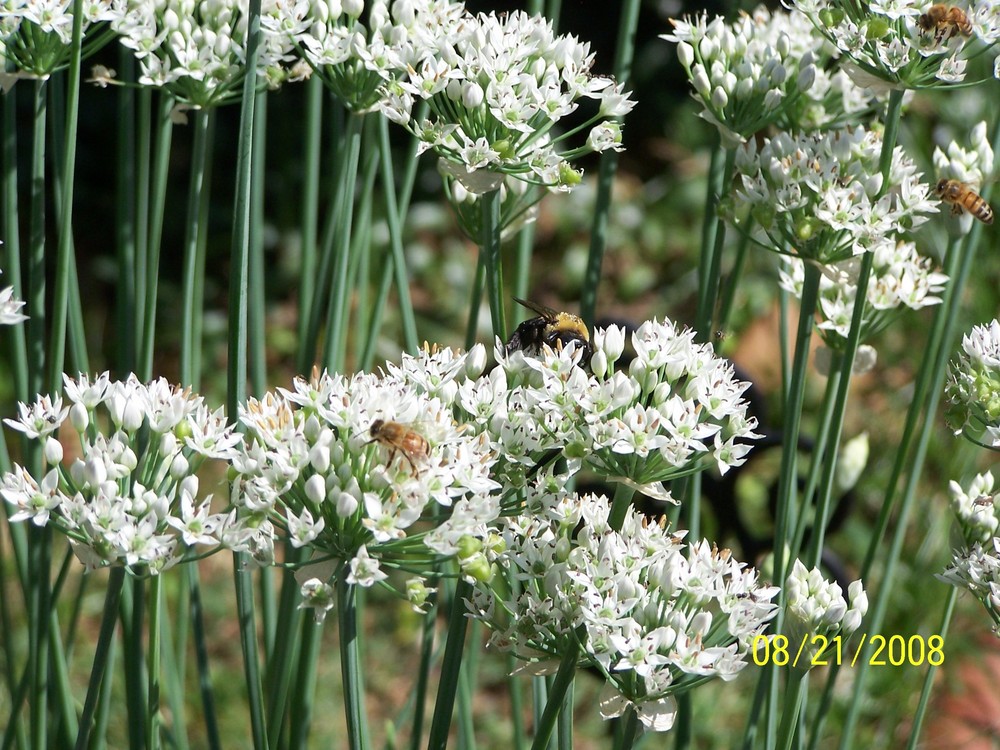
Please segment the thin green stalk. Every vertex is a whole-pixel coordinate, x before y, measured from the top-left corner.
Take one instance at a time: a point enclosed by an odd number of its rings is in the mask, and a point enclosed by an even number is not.
[[[248,313],[249,345],[249,362],[251,391],[256,396],[262,396],[267,389],[265,313],[266,309],[264,247],[264,182],[266,170],[266,130],[268,97],[266,89],[256,92],[255,123],[253,133],[253,162],[255,166],[251,173],[251,215],[250,228],[249,287],[250,303]]]
[[[715,225],[714,231],[706,233],[712,239],[712,248],[702,248],[702,256],[699,268],[699,295],[695,329],[701,340],[707,342],[712,340],[712,322],[721,281],[722,252],[725,240],[725,224],[717,212],[718,204],[731,183],[735,161],[735,149],[726,149],[721,181],[716,187],[718,191],[710,198],[711,217]]]
[[[184,244],[184,265],[182,287],[182,311],[179,366],[181,383],[198,390],[200,382],[200,370],[198,366],[202,344],[201,330],[204,307],[203,295],[197,294],[205,273],[205,255],[200,252],[200,236],[207,232],[207,225],[201,221],[202,206],[209,204],[206,177],[211,150],[210,139],[211,123],[214,116],[214,108],[195,110],[194,115],[190,176],[187,194],[187,215]]]
[[[468,621],[466,614],[465,600],[472,595],[472,585],[463,579],[459,579],[451,599],[451,610],[448,626],[447,638],[428,742],[428,750],[442,750],[446,748],[458,685]]]
[[[162,719],[160,715],[160,678],[162,647],[161,642],[162,635],[161,620],[163,603],[162,580],[161,575],[154,575],[149,578],[149,616],[147,688],[146,746],[147,750],[157,750],[160,746],[160,726]]]
[[[78,724],[76,712],[77,705],[70,682],[69,671],[70,655],[64,646],[61,635],[57,611],[52,607],[49,616],[49,632],[50,669],[52,683],[50,687],[55,708],[54,735],[59,736],[59,744],[63,747],[69,747],[78,731]],[[50,741],[54,738],[50,734]]]
[[[588,326],[592,327],[595,316],[597,291],[601,275],[601,269],[607,241],[607,232],[614,180],[617,169],[618,159],[617,153],[612,150],[601,154],[588,259],[581,294],[581,316]],[[623,0],[621,6],[615,56],[612,69],[614,78],[620,83],[625,83],[630,79],[640,5],[640,0]],[[558,14],[558,8],[553,7],[552,11]]]
[[[229,327],[227,378],[227,412],[230,419],[235,419],[240,404],[245,401],[247,384],[247,325],[249,245],[252,172],[257,168],[253,161],[253,127],[254,123],[256,76],[248,73],[244,78],[237,149],[236,190],[230,272],[228,323]],[[254,748],[260,750],[268,747],[262,690],[251,577],[245,562],[245,553],[234,553],[234,574],[241,642]],[[256,71],[259,45],[261,0],[250,0],[247,19],[246,71]]]
[[[298,648],[302,631],[301,622],[305,614],[298,606],[299,587],[290,568],[282,571],[282,581],[277,610],[277,620],[274,626],[274,633],[282,635],[274,640],[266,666],[265,692],[267,696],[267,723],[269,735],[269,745],[277,747],[287,709],[288,696],[297,660],[293,656]],[[293,565],[301,561],[302,553],[289,545],[286,548],[286,561]]]
[[[635,490],[631,487],[623,483],[616,483],[615,488],[615,492],[611,504],[608,520],[609,527],[616,531],[620,531],[623,525],[629,507],[630,507]]]
[[[561,750],[572,750],[573,746],[573,734],[574,718],[575,692],[574,688],[575,684],[572,680],[563,697],[563,704],[560,710],[557,723],[557,747]]]
[[[478,642],[474,631],[468,641],[469,650],[463,662],[460,674],[459,687],[457,697],[457,717],[456,721],[458,740],[458,746],[464,750],[475,750],[476,745],[475,740],[473,713],[473,686],[474,680],[470,663],[476,654]],[[473,622],[473,630],[478,622]]]
[[[744,269],[750,243],[750,233],[752,229],[752,217],[750,217],[745,231],[740,237],[733,268],[729,275],[722,298],[719,316],[717,323],[719,330],[723,332],[727,331],[739,283]]]
[[[347,743],[350,750],[363,750],[367,745],[366,717],[364,707],[364,691],[359,644],[358,622],[359,611],[356,605],[356,585],[346,582],[346,575],[338,575],[336,587],[338,600],[337,604],[342,678],[348,734]]]
[[[806,691],[808,682],[805,678],[809,672],[790,668],[785,688],[785,700],[782,712],[781,723],[778,734],[778,742],[776,747],[782,750],[791,750],[798,734],[800,712],[805,700]]]
[[[565,699],[573,683],[575,677],[579,652],[579,645],[574,643],[566,648],[561,660],[558,671],[549,689],[545,709],[538,724],[535,729],[534,739],[531,746],[532,750],[543,750],[547,748],[559,716],[566,706]]]
[[[466,351],[470,350],[478,338],[479,324],[479,315],[486,276],[486,259],[481,251],[478,256],[477,265],[470,292],[469,315],[466,328],[465,347]]]
[[[113,652],[112,645],[125,576],[124,566],[116,566],[111,569],[106,588],[104,609],[87,690],[75,745],[75,750],[86,750],[88,744],[103,680]]]
[[[320,656],[321,639],[323,628],[322,623],[317,623],[313,617],[304,617],[301,624],[301,650],[297,661],[298,667],[295,671],[296,678],[291,706],[289,747],[293,750],[302,750],[307,747],[315,697],[316,678]],[[353,735],[349,727],[349,735]]]
[[[923,684],[917,709],[914,715],[910,731],[910,735],[906,750],[916,750],[921,731],[924,718],[926,714],[939,665],[928,664],[927,672]],[[946,599],[940,625],[932,632],[945,642],[959,591],[958,587],[951,586]]]
[[[62,170],[61,215],[59,219],[59,228],[50,338],[49,369],[49,389],[55,391],[61,385],[64,365],[67,318],[69,303],[70,266],[73,238],[72,234],[78,114],[82,44],[82,0],[73,0],[73,18],[70,51],[63,155],[65,159]]]
[[[379,139],[383,187],[386,204],[386,218],[388,225],[393,267],[395,274],[400,313],[402,321],[404,348],[411,354],[415,353],[419,347],[413,308],[409,290],[409,283],[403,246],[402,229],[396,201],[395,186],[389,137],[388,119],[379,117]]]
[[[626,713],[625,717],[620,725],[621,729],[615,740],[614,750],[630,750],[633,746],[636,738],[639,734],[640,730],[640,725],[637,713],[633,708],[629,708]]]
[[[131,586],[123,590],[120,605],[123,634],[123,661],[125,668],[125,696],[128,718],[128,728],[129,746],[135,748],[143,748],[145,740],[145,723],[147,714],[146,687],[143,677],[145,661],[143,657],[143,628],[145,605],[145,580],[133,576]]]
[[[437,608],[436,603],[423,616],[420,659],[416,681],[413,692],[414,698],[414,714],[411,728],[410,745],[410,750],[418,750],[422,743],[425,712],[425,705],[434,648],[434,637],[437,618]]]
[[[45,356],[46,303],[45,212],[45,139],[47,112],[46,82],[38,79],[34,85],[34,128],[31,167],[31,209],[30,213],[27,310],[30,317],[26,323],[28,354],[28,393],[35,394],[42,393]]]
[[[139,349],[138,375],[140,380],[147,381],[152,378],[155,341],[156,304],[158,295],[159,263],[162,240],[162,230],[164,218],[170,150],[172,135],[172,122],[170,114],[173,107],[173,99],[167,95],[163,95],[157,122],[157,132],[151,177],[148,218],[148,234],[145,239],[145,251],[142,256],[144,262],[137,264],[137,274],[141,266],[145,273],[142,296],[136,296],[144,301],[142,334]],[[140,206],[141,224],[146,222]],[[140,184],[140,199],[145,188]]]
[[[495,190],[480,196],[482,212],[482,229],[480,253],[485,265],[486,291],[490,309],[493,334],[502,340],[507,341],[507,333],[504,308],[504,304],[500,223],[500,190]]]
[[[110,718],[115,671],[110,669],[106,674],[101,687],[90,746],[94,750],[105,750],[107,729]],[[118,639],[111,638],[107,660],[108,664],[115,664],[118,644]]]
[[[7,667],[3,672],[9,697],[15,696],[17,688],[14,664],[18,661],[15,657],[15,648],[12,638],[14,632],[8,607],[10,597],[0,595],[0,638],[3,644],[3,653]],[[17,738],[19,748],[27,747],[27,739],[24,723],[21,719],[19,710],[13,707],[20,705],[12,701],[11,717],[5,730],[5,736],[9,738]],[[0,591],[9,591],[7,578],[8,564],[0,565]],[[3,438],[3,431],[0,429],[0,444],[3,448],[3,460],[0,464],[0,469],[7,472],[10,467],[9,458],[6,454],[6,448]],[[0,560],[7,560],[3,547],[4,536],[0,534]]]
[[[174,612],[170,612],[169,603],[161,604],[172,616],[160,617],[161,668],[162,692],[166,694],[166,703],[169,709],[170,723],[166,730],[169,744],[178,750],[188,750],[187,725],[185,714],[186,693],[185,686],[185,662],[189,617],[189,605],[185,591],[182,588]],[[178,628],[176,639],[173,633],[173,625],[176,621]]]
[[[333,258],[332,279],[324,352],[324,362],[330,370],[339,371],[343,370],[343,354],[345,350],[349,319],[347,314],[349,307],[348,272],[350,257],[353,211],[364,120],[364,116],[351,113],[348,117],[345,168],[339,173],[340,181],[337,190],[338,202],[336,214],[340,219],[336,228]],[[324,261],[330,255],[324,251]]]
[[[207,641],[198,569],[198,565],[185,566],[189,573],[187,577],[189,602],[199,686],[202,704],[202,715],[205,725],[205,731],[208,747],[217,750],[222,747],[210,674]]]
[[[514,277],[513,295],[522,299],[528,299],[530,294],[530,283],[532,268],[533,243],[534,243],[536,226],[533,221],[524,225],[518,233],[517,248]],[[536,191],[537,187],[531,186],[528,191]]]
[[[313,75],[306,84],[307,95],[304,133],[303,176],[301,224],[301,249],[299,287],[299,314],[297,323],[298,345],[297,365],[300,373],[305,373],[311,363],[311,356],[307,356],[309,336],[309,311],[313,308],[316,283],[317,257],[317,227],[319,212],[320,147],[322,134],[322,108],[324,89],[322,78]]]
[[[674,750],[687,750],[691,745],[693,737],[693,718],[692,691],[687,691],[677,696],[677,714],[674,726],[672,730],[675,739]],[[699,538],[695,534],[688,534],[693,538]]]
[[[115,335],[117,378],[135,369],[136,324],[141,325],[136,313],[136,291],[134,281],[136,274],[136,238],[135,207],[132,197],[138,188],[136,168],[136,139],[135,90],[126,86],[118,89],[117,94],[116,187],[116,261],[118,276],[115,291],[116,308]],[[135,77],[135,59],[131,51],[123,46],[120,50],[118,64],[123,80],[130,81]]]
[[[352,330],[364,330],[368,328],[365,318],[371,310],[365,310],[368,281],[367,273],[362,272],[364,267],[369,266],[369,257],[373,251],[372,230],[372,205],[374,200],[375,184],[381,159],[379,148],[367,153],[363,173],[360,195],[352,215],[350,245],[346,275],[348,292],[343,299],[342,313],[344,321],[350,321],[352,308],[357,311]],[[337,357],[343,370],[347,360],[346,353],[347,335],[341,341],[344,349],[339,352]],[[361,355],[365,343],[358,341],[359,336],[353,335],[356,357]],[[370,119],[367,131],[370,137],[376,121]]]
[[[138,93],[137,104],[136,171],[135,186],[124,185],[125,193],[119,200],[131,205],[131,190],[135,189],[135,267],[134,271],[135,301],[134,339],[133,346],[136,353],[136,360],[131,367],[138,375],[146,330],[146,311],[147,281],[150,275],[149,264],[149,230],[151,195],[152,134],[153,130],[152,116],[153,108],[151,87],[141,87]],[[131,50],[123,49],[123,53],[131,54]]]
[[[31,676],[29,687],[31,740],[34,750],[44,750],[48,745],[47,725],[49,674],[50,579],[52,531],[50,527],[31,529],[29,536],[29,562],[31,573],[31,584],[28,591],[29,623],[29,661]]]

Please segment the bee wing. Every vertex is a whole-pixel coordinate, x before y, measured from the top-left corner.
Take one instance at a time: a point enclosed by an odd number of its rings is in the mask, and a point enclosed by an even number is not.
[[[555,319],[560,312],[541,304],[514,297],[513,298],[516,302],[549,320]]]

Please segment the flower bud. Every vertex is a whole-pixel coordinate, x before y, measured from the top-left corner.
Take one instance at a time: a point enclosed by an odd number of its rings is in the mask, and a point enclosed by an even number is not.
[[[313,474],[305,483],[304,490],[306,497],[315,504],[320,504],[326,498],[326,488],[323,476],[319,474]]]
[[[53,465],[61,463],[64,455],[62,444],[56,438],[49,436],[46,440],[44,448],[44,453],[45,459],[48,464]]]
[[[465,374],[470,379],[476,379],[484,372],[486,364],[487,358],[485,346],[480,343],[476,343],[469,351],[465,361]]]
[[[188,475],[190,469],[188,460],[181,454],[178,454],[171,463],[169,471],[170,475],[173,479],[177,480]]]
[[[74,428],[79,432],[83,432],[89,425],[89,412],[83,404],[79,403],[74,403],[69,412],[69,419]]]

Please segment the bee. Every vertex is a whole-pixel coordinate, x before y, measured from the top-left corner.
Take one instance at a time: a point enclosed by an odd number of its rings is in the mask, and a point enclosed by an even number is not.
[[[568,313],[555,310],[539,304],[523,300],[515,297],[515,301],[538,314],[538,316],[521,322],[504,346],[508,354],[518,350],[528,353],[539,353],[544,345],[554,349],[562,348],[572,342],[576,342],[576,346],[582,353],[579,363],[583,368],[588,365],[593,354],[593,349],[588,328],[580,317]]]
[[[994,213],[990,205],[982,197],[966,184],[956,179],[942,179],[937,184],[935,192],[942,201],[952,206],[951,211],[953,215],[961,214],[963,209],[981,221],[986,224],[992,224],[994,219]]]
[[[425,437],[411,428],[397,422],[383,419],[375,419],[368,430],[371,437],[368,443],[377,442],[389,449],[387,465],[391,464],[397,454],[401,455],[409,465],[414,474],[419,474],[417,463],[426,460],[429,454],[429,443]]]
[[[925,32],[934,32],[934,42],[939,44],[959,34],[967,37],[972,35],[972,25],[966,13],[959,7],[942,4],[935,4],[930,7],[927,12],[918,17],[917,24]]]

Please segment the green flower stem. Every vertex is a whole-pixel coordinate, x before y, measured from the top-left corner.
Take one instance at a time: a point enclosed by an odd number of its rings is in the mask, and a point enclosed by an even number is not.
[[[136,310],[136,229],[133,196],[137,188],[142,189],[137,183],[135,146],[136,142],[135,90],[126,86],[117,91],[117,121],[118,127],[116,147],[116,261],[118,272],[115,294],[116,368],[118,377],[135,369],[136,343],[136,327],[142,325]],[[135,76],[135,59],[131,51],[123,46],[120,50],[118,66],[123,80],[132,81]]]
[[[167,607],[170,616],[160,618],[161,636],[161,679],[170,713],[169,737],[178,750],[188,750],[187,727],[185,706],[186,700],[185,682],[188,626],[190,615],[190,608],[185,589],[182,586],[176,607],[171,611],[168,601],[160,607]],[[173,625],[176,621],[178,626],[176,640],[173,633]],[[184,568],[195,567],[195,564],[186,564]]]
[[[120,187],[124,191],[119,197],[119,205],[129,207],[121,210],[123,215],[134,209],[134,232],[135,254],[134,281],[134,338],[132,346],[136,354],[130,368],[138,374],[139,360],[142,354],[145,329],[146,298],[149,254],[149,227],[151,196],[152,118],[152,88],[140,87],[137,98],[135,154],[135,184],[125,184]],[[133,51],[123,48],[121,52],[131,55]],[[133,189],[135,194],[133,203]]]
[[[299,587],[295,580],[293,570],[287,569],[282,572],[282,583],[277,608],[277,619],[274,631],[282,636],[276,638],[267,663],[265,687],[267,698],[267,722],[270,746],[277,747],[286,710],[288,695],[296,662],[294,655],[299,647],[299,640],[302,629],[301,624],[304,614],[298,607]],[[293,565],[301,561],[302,551],[287,545],[285,561]]]
[[[611,505],[608,519],[608,523],[611,528],[616,531],[621,531],[629,507],[630,507],[635,490],[632,487],[620,482],[615,484],[615,490]]]
[[[437,619],[437,608],[436,603],[423,616],[420,658],[416,682],[414,688],[414,712],[411,730],[410,743],[410,750],[419,750],[423,734],[426,698],[428,688],[430,671],[433,661],[435,628]]]
[[[479,327],[479,315],[486,274],[486,259],[481,251],[477,261],[477,265],[470,292],[469,315],[466,329],[465,346],[466,352],[476,343]]]
[[[143,671],[145,662],[143,658],[143,626],[146,595],[144,578],[132,577],[131,586],[123,590],[120,606],[123,635],[123,662],[125,666],[125,696],[127,709],[129,746],[135,748],[143,747],[145,740],[145,724],[147,716],[146,693],[146,685],[143,679]]]
[[[73,240],[73,202],[75,178],[76,150],[82,42],[82,0],[72,0],[73,16],[70,49],[65,129],[63,133],[64,140],[61,194],[61,215],[58,222],[59,226],[53,307],[49,342],[51,347],[48,361],[49,371],[48,375],[49,389],[55,391],[61,386],[64,366],[67,319],[69,303],[70,270]]]
[[[14,697],[18,688],[13,665],[17,663],[15,648],[12,637],[14,633],[8,608],[8,596],[0,596],[0,640],[2,640],[4,658],[9,667],[4,670],[5,684],[9,696]],[[27,747],[27,737],[24,724],[21,720],[19,708],[20,702],[12,702],[11,715],[5,731],[7,739],[17,737],[19,747]],[[7,571],[8,565],[0,565],[0,591],[8,591]],[[6,447],[3,441],[3,431],[0,429],[0,444],[3,448],[3,461],[0,466],[3,471],[8,471],[10,467],[9,458],[6,454]],[[0,534],[0,559],[7,560],[6,552],[3,547],[4,536]]]
[[[451,601],[451,613],[449,619],[447,638],[428,742],[428,750],[442,750],[446,749],[453,710],[460,677],[460,672],[468,621],[466,614],[465,599],[472,595],[472,585],[463,579],[458,579]]]
[[[246,400],[247,375],[247,324],[249,246],[252,172],[257,167],[253,162],[253,132],[255,104],[255,75],[246,75],[243,84],[237,152],[236,189],[230,271],[228,323],[229,329],[227,388],[227,414],[235,420],[239,405]],[[246,568],[245,553],[234,553],[234,574],[238,616],[254,749],[268,748],[255,622],[253,591],[250,573]],[[246,70],[256,71],[259,45],[261,0],[250,0],[247,19]]]
[[[264,182],[266,171],[266,129],[268,96],[266,90],[260,90],[256,92],[257,101],[254,114],[255,120],[253,131],[253,163],[255,167],[251,172],[251,212],[249,240],[249,290],[250,302],[248,312],[250,382],[252,393],[257,396],[263,395],[267,388],[266,359],[266,312],[264,246]]]
[[[832,504],[832,483],[836,475],[836,463],[825,459],[827,444],[826,440],[836,405],[836,395],[842,374],[840,370],[840,353],[834,353],[824,394],[820,420],[817,430],[817,437],[812,453],[805,489],[802,495],[801,506],[804,510],[799,514],[789,557],[793,559],[799,556],[807,525],[812,521],[812,532],[807,563],[808,567],[815,567],[819,565],[825,534],[826,524],[830,516]],[[821,476],[823,486],[831,485],[823,493],[812,514],[805,510],[813,506],[817,486],[821,484]]]
[[[735,149],[726,149],[724,163],[720,182],[713,185],[715,191],[710,197],[707,205],[711,207],[709,219],[714,225],[714,229],[704,232],[702,253],[699,265],[699,293],[695,329],[702,341],[710,341],[712,337],[712,321],[720,286],[722,257],[725,238],[725,223],[717,214],[719,202],[732,183],[735,159]]]
[[[472,631],[468,639],[468,651],[464,659],[460,673],[457,697],[457,715],[456,719],[458,746],[466,750],[476,750],[473,714],[474,670],[472,666],[479,644],[477,629],[478,622],[474,621],[471,627]]]
[[[808,672],[790,668],[785,689],[785,701],[782,711],[781,723],[778,735],[778,743],[776,747],[780,750],[789,750],[798,746],[796,742],[799,734],[799,717],[801,709],[805,701],[808,683],[807,677]]]
[[[630,750],[640,732],[640,725],[637,713],[631,706],[627,711],[620,726],[620,733],[617,734],[615,739],[614,750]]]
[[[297,367],[299,373],[306,373],[312,361],[309,333],[309,311],[313,309],[316,283],[317,255],[317,229],[319,210],[320,147],[322,134],[322,109],[324,89],[322,78],[313,75],[306,84],[307,95],[304,133],[303,176],[301,226],[301,251],[299,285],[299,316],[297,324],[298,342]]]
[[[291,702],[290,731],[289,747],[295,750],[301,750],[307,747],[315,698],[316,679],[319,662],[321,658],[320,650],[323,627],[321,623],[317,623],[313,617],[301,618],[301,634],[300,638],[302,646],[299,654],[293,698]],[[277,723],[277,729],[282,725],[280,719]],[[347,684],[345,680],[345,697]],[[349,735],[353,737],[353,733],[349,731]]]
[[[46,294],[45,265],[45,141],[47,110],[46,81],[36,80],[34,86],[34,128],[31,165],[31,209],[30,214],[27,311],[31,318],[24,324],[27,330],[28,394],[42,393],[45,356],[45,339],[46,319],[45,306]]]
[[[367,746],[366,738],[367,734],[364,704],[364,691],[359,647],[358,618],[360,613],[356,605],[356,585],[346,582],[346,577],[342,572],[337,578],[337,604],[342,677],[347,724],[348,746],[352,750],[361,750]]]
[[[916,750],[921,731],[924,718],[926,714],[935,679],[939,666],[929,664],[921,692],[917,709],[914,715],[906,750]],[[947,635],[959,591],[958,587],[951,586],[946,599],[940,624],[933,632],[944,640]]]
[[[574,688],[575,682],[571,680],[563,698],[563,704],[559,712],[557,724],[557,747],[561,750],[572,750],[573,746],[573,732],[575,693]]]
[[[581,316],[589,327],[593,327],[596,308],[596,300],[604,254],[606,249],[608,225],[614,180],[619,158],[614,150],[601,154],[588,260],[581,295]],[[625,0],[621,4],[621,11],[612,76],[620,83],[626,83],[630,78],[640,6],[640,0]],[[559,8],[550,6],[552,11],[558,15]]]
[[[49,580],[51,561],[52,528],[48,527],[32,529],[29,533],[29,565],[31,583],[27,592],[30,628],[29,633],[29,647],[30,683],[29,687],[31,740],[33,750],[44,750],[48,745],[47,728],[49,662],[50,595]]]
[[[543,676],[539,675],[532,677],[532,705],[533,725],[538,726],[547,704],[549,681]]]
[[[507,681],[511,705],[511,725],[513,737],[513,750],[523,750],[525,742],[525,730],[523,718],[524,698],[521,679],[513,673],[519,665],[517,658],[512,654],[507,655]]]
[[[144,301],[142,333],[139,347],[138,378],[146,382],[152,378],[155,340],[156,305],[158,293],[159,267],[170,151],[172,136],[172,121],[170,115],[174,103],[171,97],[164,95],[161,100],[161,106],[157,121],[157,132],[150,184],[148,219],[144,214],[144,206],[140,203],[138,226],[148,226],[144,243],[144,252],[140,253],[141,262],[137,263],[136,272],[145,271],[141,296],[137,288],[137,298]],[[145,189],[140,172],[140,201]]]
[[[160,747],[160,676],[162,644],[161,616],[163,603],[162,580],[161,575],[152,575],[149,580],[149,632],[147,684],[146,749],[155,750]]]
[[[403,248],[403,241],[401,219],[396,202],[395,187],[389,138],[388,120],[383,117],[378,119],[383,189],[386,202],[386,219],[388,224],[393,266],[395,272],[397,293],[402,321],[404,348],[411,354],[416,352],[419,347],[413,308],[409,290],[409,282]]]
[[[675,750],[686,750],[691,747],[693,731],[693,720],[692,691],[686,691],[676,697],[677,705],[677,716],[675,724],[672,730],[675,736]],[[690,534],[691,538],[697,538],[695,534]]]
[[[358,164],[361,149],[362,133],[365,116],[349,113],[347,119],[347,141],[345,145],[345,165],[340,174],[341,181],[337,189],[338,204],[335,213],[339,218],[335,231],[333,250],[332,286],[330,295],[324,352],[325,366],[334,371],[342,371],[349,319],[349,266],[350,262],[353,212]],[[372,158],[367,163],[374,169],[378,162]],[[324,250],[324,261],[331,255]]]
[[[0,108],[2,112],[2,142],[3,174],[1,183],[2,195],[4,269],[3,284],[12,286],[16,297],[26,299],[23,293],[21,272],[18,197],[16,87],[0,97]],[[19,401],[27,402],[29,398],[26,325],[3,326],[7,342],[8,362],[13,374],[14,395]],[[34,311],[28,310],[30,316]]]
[[[190,179],[187,194],[187,218],[184,243],[184,264],[182,288],[182,312],[179,367],[181,384],[197,389],[200,385],[200,356],[202,345],[201,336],[204,300],[198,291],[203,289],[206,257],[202,250],[205,246],[203,239],[207,231],[207,211],[210,200],[208,179],[211,148],[210,139],[214,109],[198,109],[193,114],[193,142],[191,156]],[[206,215],[203,222],[203,209]]]
[[[562,657],[558,671],[549,689],[545,709],[535,729],[534,739],[531,746],[532,750],[545,750],[556,726],[558,717],[566,707],[565,697],[570,694],[577,668],[577,661],[579,653],[579,644],[575,643],[568,646]]]
[[[534,243],[536,226],[535,222],[529,222],[522,227],[517,236],[517,246],[513,290],[513,295],[522,299],[528,299],[530,295],[530,282],[532,270],[533,242]],[[536,191],[537,187],[531,186],[528,191]]]
[[[202,704],[202,715],[205,725],[205,734],[208,745],[212,750],[218,750],[222,747],[210,674],[207,641],[198,569],[197,565],[186,565],[189,603],[199,687]]]
[[[105,750],[107,730],[110,718],[115,674],[114,670],[110,670],[106,674],[103,681],[99,697],[93,732],[94,739],[90,746],[96,750]],[[108,660],[108,664],[116,664],[117,648],[119,641],[112,638],[110,645]]]
[[[719,317],[717,323],[719,329],[723,332],[727,331],[739,283],[744,269],[750,243],[750,234],[753,228],[753,218],[749,216],[745,230],[740,237],[733,268],[728,278],[722,298]]]
[[[75,750],[86,750],[88,744],[103,680],[113,653],[112,645],[120,601],[125,578],[125,569],[120,565],[111,569],[106,587],[104,609],[92,667],[75,745]]]
[[[490,309],[493,334],[506,342],[507,338],[504,304],[500,224],[500,190],[494,190],[480,196],[482,212],[481,242],[480,253],[485,265],[486,291]]]
[[[797,456],[801,416],[811,339],[821,274],[817,265],[804,263],[804,278],[795,348],[788,395],[785,407],[784,444],[781,461],[774,547],[774,569],[773,580],[783,582],[786,567],[785,546],[788,541],[788,532],[794,519],[793,511],[796,506],[797,482]],[[782,616],[779,610],[778,620]]]

